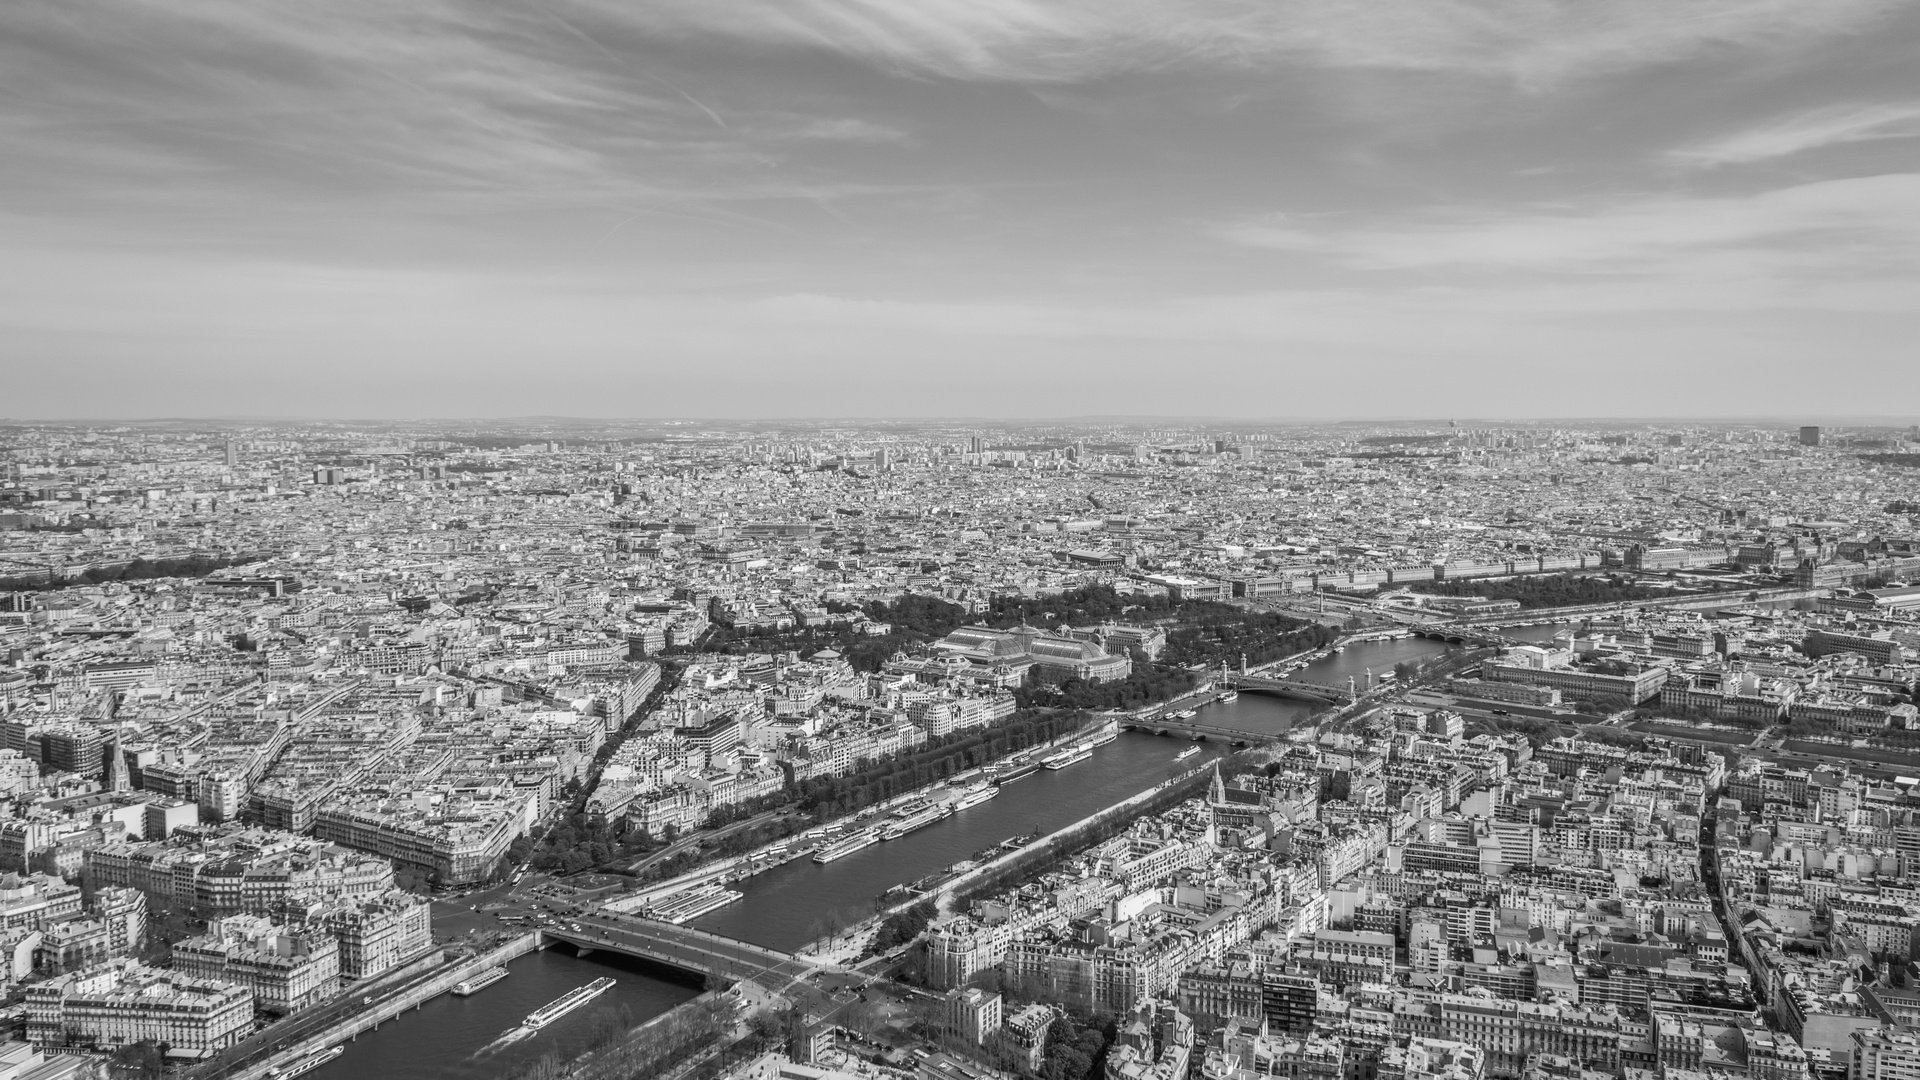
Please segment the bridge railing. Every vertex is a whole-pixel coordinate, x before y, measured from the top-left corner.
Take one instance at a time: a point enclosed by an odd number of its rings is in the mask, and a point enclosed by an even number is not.
[[[566,928],[546,928],[544,932],[556,939],[643,956],[668,964],[679,963],[665,951],[675,947],[695,952],[711,959],[713,968],[734,979],[791,964],[808,963],[794,954],[703,930],[614,912],[623,923],[635,924],[623,939],[617,925],[612,928],[593,926],[576,931]]]
[[[699,928],[675,924],[610,909],[603,909],[603,913],[660,933],[690,938],[700,938],[733,948],[756,952],[768,957],[791,958],[791,954],[739,939],[713,933]]]

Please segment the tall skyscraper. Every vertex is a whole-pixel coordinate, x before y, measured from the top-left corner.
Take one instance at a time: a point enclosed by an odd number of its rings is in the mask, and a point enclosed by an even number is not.
[[[237,445],[234,439],[228,438],[225,444],[225,463],[227,468],[231,469],[237,467]]]
[[[1821,434],[1821,428],[1817,426],[1802,426],[1799,430],[1799,443],[1804,446],[1820,446]]]

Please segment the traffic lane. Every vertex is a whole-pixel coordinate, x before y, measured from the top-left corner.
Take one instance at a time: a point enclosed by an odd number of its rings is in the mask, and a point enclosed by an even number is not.
[[[604,942],[606,947],[616,949],[624,947],[662,960],[677,961],[704,966],[718,966],[741,970],[754,970],[777,966],[759,957],[727,951],[713,950],[646,939],[621,939],[612,935],[597,939]]]
[[[227,1059],[226,1069],[250,1065],[262,1057],[269,1058],[284,1051],[288,1047],[347,1020],[364,1009],[363,995],[346,993],[309,1011],[289,1017],[245,1038],[227,1050],[227,1054],[238,1055]],[[404,996],[444,973],[444,967],[436,967],[383,990],[376,1000],[382,1002]]]
[[[618,949],[623,946],[638,949],[663,958],[693,960],[701,959],[716,960],[739,967],[770,966],[767,958],[754,953],[693,943],[683,938],[654,936],[628,932],[616,927],[596,927],[597,933],[556,928],[549,931],[560,937],[576,936],[584,940],[604,943],[605,947]]]
[[[628,866],[629,872],[638,873],[655,863],[693,847],[721,841],[737,832],[754,828],[780,819],[800,815],[799,811],[791,806],[764,811],[750,818],[735,822],[715,830],[700,829],[673,842],[663,849],[643,856]]]
[[[495,913],[514,907],[511,885],[502,884],[491,888],[452,896],[435,898],[432,902],[432,914],[435,934],[451,938],[464,936],[471,930],[494,930],[499,928]]]
[[[560,937],[570,933],[585,937],[601,935],[609,948],[627,948],[654,953],[665,959],[701,959],[739,970],[763,971],[787,963],[806,963],[792,956],[762,947],[717,936],[637,919],[627,915],[603,912],[583,912],[576,917],[546,929]],[[578,925],[580,930],[572,930],[569,924]]]
[[[584,923],[590,922],[609,931],[650,940],[679,943],[700,942],[703,946],[749,956],[785,959],[786,954],[759,946],[697,931],[637,920],[629,916],[605,913],[587,913],[572,921]]]

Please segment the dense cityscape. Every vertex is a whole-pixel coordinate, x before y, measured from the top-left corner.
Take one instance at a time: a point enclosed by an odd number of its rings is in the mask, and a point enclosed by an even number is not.
[[[528,422],[16,424],[0,433],[0,954],[8,965],[0,1078],[441,1076],[1130,1080],[1896,1080],[1920,1071],[1920,428],[1712,423],[766,423]]]

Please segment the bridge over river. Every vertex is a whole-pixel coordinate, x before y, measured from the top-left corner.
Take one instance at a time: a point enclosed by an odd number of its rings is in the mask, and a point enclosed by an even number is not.
[[[1250,745],[1277,742],[1284,739],[1284,735],[1268,731],[1260,731],[1161,716],[1119,721],[1122,728],[1151,734],[1186,737],[1196,739],[1216,739]]]
[[[1236,690],[1265,693],[1330,705],[1350,704],[1356,696],[1353,688],[1290,677],[1228,672],[1223,675],[1223,685]]]
[[[1506,648],[1526,643],[1506,636],[1494,630],[1455,623],[1451,624],[1431,624],[1410,630],[1413,636],[1475,646]]]
[[[823,970],[837,970],[834,965],[685,926],[600,909],[541,929],[543,941],[568,943],[585,955],[597,951],[614,952],[716,979],[738,982],[773,973],[784,975],[787,982]]]

